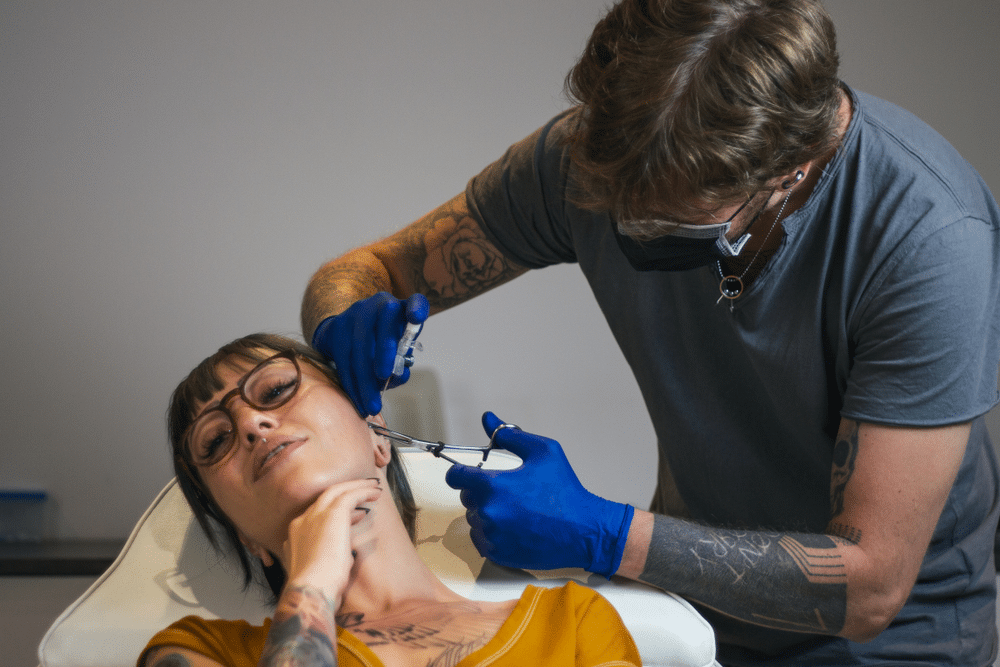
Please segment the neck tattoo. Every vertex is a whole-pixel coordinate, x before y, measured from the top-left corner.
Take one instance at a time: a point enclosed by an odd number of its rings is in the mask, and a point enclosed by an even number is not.
[[[744,291],[744,284],[743,279],[756,261],[775,227],[779,221],[791,195],[790,191],[784,199],[763,241],[750,261],[739,276],[733,275],[726,275],[722,268],[721,261],[717,260],[717,264],[720,276],[723,276],[719,284],[719,288],[721,295],[717,301],[717,304],[728,298],[731,312],[734,308],[734,301],[741,296]]]

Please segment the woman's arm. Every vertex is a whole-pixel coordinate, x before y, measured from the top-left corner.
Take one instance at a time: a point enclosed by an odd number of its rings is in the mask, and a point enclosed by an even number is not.
[[[508,261],[487,238],[478,224],[469,214],[464,192],[388,238],[348,252],[321,267],[312,278],[306,290],[301,311],[303,334],[310,341],[316,326],[325,318],[342,312],[355,302],[381,291],[389,292],[402,300],[415,293],[424,293],[434,313],[467,300],[524,273],[527,269]]]
[[[636,511],[619,574],[689,597],[718,611],[751,623],[787,630],[838,635],[857,641],[871,640],[889,625],[908,597],[962,459],[970,430],[969,424],[932,428],[899,428],[844,420],[840,428],[831,480],[832,517],[824,535],[721,529]]]
[[[289,585],[283,590],[261,655],[257,664],[261,666],[304,667],[335,667],[337,663],[337,643],[334,616],[337,607],[319,588],[303,585]],[[149,651],[143,662],[144,667],[236,667],[236,665],[224,665],[216,660],[190,649],[171,645],[165,645]],[[218,647],[220,651],[231,651],[235,654],[239,646]],[[245,655],[246,661],[237,663],[249,665],[255,656]]]
[[[304,584],[290,583],[284,589],[275,612],[258,667],[335,667],[337,663],[337,644],[335,614],[340,601],[329,598],[320,587]]]
[[[368,514],[362,507],[381,496],[378,479],[362,479],[335,484],[326,490],[300,515],[291,521],[281,560],[289,579],[281,592],[258,663],[262,667],[297,667],[335,667],[337,663],[337,636],[335,616],[349,579],[354,560],[352,538],[365,534],[365,527],[356,525]],[[142,663],[145,667],[215,667],[220,662],[189,649],[168,644],[150,651]],[[203,641],[206,649],[219,652],[219,656],[238,651],[242,647],[228,645],[225,634],[207,636]],[[248,551],[269,561],[272,556],[260,545],[246,541]],[[259,658],[253,655],[245,655],[246,664]],[[200,638],[198,629],[187,631]]]
[[[306,511],[290,523],[288,539],[284,542],[282,563],[286,569],[287,579],[277,605],[259,664],[268,667],[335,667],[337,663],[336,613],[340,606],[354,560],[352,549],[352,528],[368,514],[362,507],[364,503],[376,500],[382,493],[377,478],[338,483],[326,489]]]

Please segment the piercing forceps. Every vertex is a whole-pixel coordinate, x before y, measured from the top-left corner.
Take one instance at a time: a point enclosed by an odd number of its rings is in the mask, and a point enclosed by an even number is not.
[[[516,424],[503,423],[496,428],[491,436],[489,443],[485,446],[452,445],[441,442],[432,442],[416,438],[387,428],[372,422],[368,422],[369,427],[378,434],[404,446],[413,446],[421,448],[431,453],[436,457],[441,458],[454,464],[460,463],[440,452],[445,449],[482,452],[483,460],[476,466],[481,468],[483,464],[487,459],[489,452],[496,447],[495,443],[496,433],[505,428],[511,428],[520,429]]]

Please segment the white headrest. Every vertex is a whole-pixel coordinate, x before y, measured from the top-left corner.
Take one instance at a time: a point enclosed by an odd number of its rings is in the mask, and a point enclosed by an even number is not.
[[[43,667],[131,667],[150,636],[176,620],[190,613],[208,618],[242,618],[258,625],[271,612],[252,588],[246,595],[240,591],[241,573],[235,559],[221,557],[212,549],[191,513],[175,480],[171,480],[143,515],[116,561],[83,595],[58,618],[43,639],[38,652]],[[645,665],[696,667],[714,666],[715,644],[711,627],[684,599],[637,583],[616,579],[612,581],[578,570],[531,572],[501,568],[480,558],[471,542],[458,493],[443,483],[448,464],[419,449],[402,451],[414,495],[419,508],[417,550],[446,585],[465,597],[486,600],[505,600],[519,597],[525,585],[560,586],[570,578],[599,590],[614,605],[635,638]],[[504,451],[490,453],[490,467],[515,467],[521,461]],[[474,463],[478,456],[461,460]]]

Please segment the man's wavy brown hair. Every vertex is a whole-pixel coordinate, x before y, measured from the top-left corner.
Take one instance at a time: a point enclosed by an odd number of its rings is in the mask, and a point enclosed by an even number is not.
[[[567,95],[580,104],[579,121],[568,137],[575,171],[575,203],[587,209],[609,212],[627,234],[642,231],[629,229],[629,222],[658,218],[687,219],[704,210],[738,202],[767,187],[768,182],[829,151],[836,145],[840,96],[839,65],[834,24],[818,0],[622,0],[598,23],[582,56],[566,78]]]

